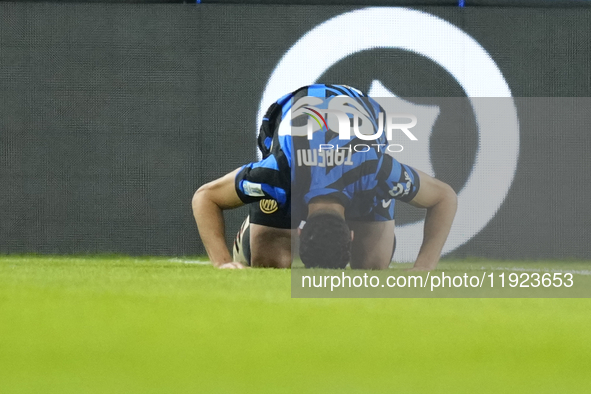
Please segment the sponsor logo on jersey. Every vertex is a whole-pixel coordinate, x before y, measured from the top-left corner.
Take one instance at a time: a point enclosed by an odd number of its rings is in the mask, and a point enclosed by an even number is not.
[[[393,197],[397,197],[404,196],[408,195],[410,191],[412,186],[412,182],[410,177],[407,171],[405,171],[404,174],[406,182],[407,183],[397,183],[389,192],[389,194]]]
[[[261,211],[266,214],[271,214],[277,211],[278,209],[278,205],[276,201],[271,199],[264,199],[259,201],[261,202],[259,203]]]

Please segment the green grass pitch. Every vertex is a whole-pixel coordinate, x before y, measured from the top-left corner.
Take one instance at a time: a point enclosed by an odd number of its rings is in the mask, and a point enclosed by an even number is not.
[[[217,270],[209,266],[162,258],[0,256],[0,394],[23,393],[299,393],[591,393],[591,299],[294,299],[290,298],[290,270]],[[442,268],[467,264],[476,272],[486,261],[471,262],[442,262]],[[558,266],[589,267],[584,262],[554,263]],[[516,267],[536,263],[502,262]]]

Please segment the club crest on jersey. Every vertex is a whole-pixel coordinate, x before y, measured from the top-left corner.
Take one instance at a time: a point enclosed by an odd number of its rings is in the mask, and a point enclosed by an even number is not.
[[[278,205],[276,201],[271,199],[263,199],[262,201],[261,199],[259,205],[262,212],[266,214],[271,214],[277,211],[278,209]]]

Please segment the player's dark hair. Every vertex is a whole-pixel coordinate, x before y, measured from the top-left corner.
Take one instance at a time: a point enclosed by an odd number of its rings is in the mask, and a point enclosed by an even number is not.
[[[309,217],[306,222],[300,234],[300,257],[306,268],[323,268],[344,269],[351,258],[351,233],[347,224],[343,218],[336,214],[331,212],[319,212]]]

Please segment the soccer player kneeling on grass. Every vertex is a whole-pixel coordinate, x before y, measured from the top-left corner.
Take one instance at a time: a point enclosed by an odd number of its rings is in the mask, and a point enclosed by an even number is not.
[[[414,267],[418,271],[435,269],[456,213],[457,196],[450,186],[418,170],[400,163],[381,149],[388,142],[383,134],[370,143],[352,133],[341,135],[322,116],[322,108],[327,114],[336,107],[371,130],[367,134],[376,134],[381,107],[373,100],[354,88],[341,85],[310,85],[285,96],[271,106],[264,117],[257,143],[263,154],[263,160],[245,165],[220,178],[200,187],[195,194],[192,203],[194,215],[203,243],[213,264],[220,268],[244,268],[244,266],[286,268],[292,266],[291,239],[300,234],[300,256],[306,267],[343,268],[349,263],[353,269],[384,269],[389,266],[395,246],[394,227],[394,209],[396,199],[426,210],[424,239]],[[223,210],[235,208],[249,203],[250,213],[235,241],[233,258],[225,244]],[[316,113],[318,126],[312,130],[308,119]]]

